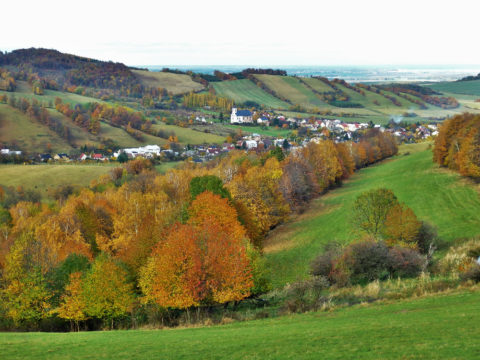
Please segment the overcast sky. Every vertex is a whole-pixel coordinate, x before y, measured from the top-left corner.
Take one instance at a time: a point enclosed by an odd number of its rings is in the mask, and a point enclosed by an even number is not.
[[[0,50],[34,47],[54,48],[64,52],[105,60],[123,62],[129,65],[161,65],[166,64],[193,65],[329,65],[480,64],[480,46],[478,46],[480,1],[472,0],[403,0],[399,1],[377,0],[345,0],[317,1],[295,0],[283,1],[245,0],[237,1],[221,0],[121,1],[83,0],[74,2],[55,0],[17,0],[2,2],[0,8],[1,18]]]

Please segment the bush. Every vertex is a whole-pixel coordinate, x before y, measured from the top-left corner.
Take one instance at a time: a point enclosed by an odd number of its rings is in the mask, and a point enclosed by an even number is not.
[[[349,271],[350,275],[350,281],[355,284],[367,283],[378,279],[382,280],[387,278],[389,274],[388,267],[388,247],[382,242],[377,242],[370,240],[352,244],[347,249],[343,256],[345,265]]]
[[[321,276],[330,277],[335,260],[339,257],[339,250],[329,250],[324,253],[318,256],[312,261],[311,265],[311,269],[310,273],[315,276]]]
[[[326,298],[322,297],[322,291],[329,287],[329,283],[328,279],[322,276],[318,276],[311,279],[297,282],[292,284],[287,290],[287,298],[285,304],[286,310],[293,313],[300,312],[304,312],[310,310],[317,310],[324,301],[326,301]]]
[[[391,276],[398,277],[416,277],[421,273],[426,261],[417,251],[407,248],[396,246],[389,250],[388,255],[387,262],[389,270]]]
[[[480,265],[476,264],[478,265],[475,265],[466,270],[464,273],[460,274],[460,278],[462,281],[466,281],[470,280],[476,283],[480,282]]]

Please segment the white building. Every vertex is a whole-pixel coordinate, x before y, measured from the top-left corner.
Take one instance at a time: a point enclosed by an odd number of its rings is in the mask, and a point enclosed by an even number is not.
[[[247,110],[237,110],[237,108],[233,107],[232,109],[231,118],[231,122],[232,124],[237,123],[237,124],[244,123],[253,123],[253,115],[251,111]]]
[[[141,156],[147,158],[153,157],[154,155],[159,156],[160,156],[161,150],[159,146],[157,145],[147,145],[143,147],[133,148],[127,148],[114,153],[114,156],[118,158],[118,157],[122,151],[128,155],[130,155],[134,158],[138,156]]]

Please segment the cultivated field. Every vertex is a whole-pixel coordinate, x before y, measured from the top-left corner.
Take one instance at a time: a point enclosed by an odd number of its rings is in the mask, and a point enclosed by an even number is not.
[[[138,70],[132,70],[142,84],[145,86],[157,88],[163,88],[176,95],[193,91],[200,91],[205,87],[201,84],[193,81],[189,75],[179,74],[165,72],[161,72]]]
[[[443,93],[445,92],[449,93],[464,94],[471,95],[480,96],[480,80],[471,80],[473,81],[450,82],[442,82],[425,85],[435,90]]]
[[[232,99],[235,103],[240,104],[248,101],[252,101],[269,108],[278,109],[287,109],[290,105],[275,97],[258,87],[251,81],[247,79],[243,79],[241,80],[214,82],[212,84],[213,88],[218,96],[226,97]]]
[[[432,155],[426,143],[402,146],[402,152],[409,151],[410,155],[400,155],[395,158],[359,171],[341,187],[313,201],[310,209],[291,222],[277,228],[266,241],[265,249],[268,265],[271,269],[273,283],[276,288],[288,283],[307,276],[311,260],[322,251],[324,245],[332,240],[347,243],[359,238],[351,224],[351,211],[353,203],[358,195],[365,191],[381,187],[392,189],[401,202],[405,202],[416,214],[419,218],[436,226],[441,239],[451,242],[459,238],[466,238],[480,234],[480,200],[478,189],[456,174],[437,167],[432,161]]]
[[[0,333],[0,345],[3,360],[18,359],[185,359],[343,359],[474,359],[479,357],[478,339],[480,335],[480,292],[462,292],[446,295],[370,305],[359,305],[330,312],[319,312],[219,326],[166,330],[88,332],[76,333]]]

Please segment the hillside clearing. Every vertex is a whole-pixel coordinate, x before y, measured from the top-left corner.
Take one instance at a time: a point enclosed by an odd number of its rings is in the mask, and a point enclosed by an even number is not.
[[[273,231],[265,242],[265,251],[268,265],[271,269],[273,283],[276,288],[300,278],[304,278],[308,275],[309,265],[313,258],[321,252],[324,245],[330,241],[351,242],[359,237],[351,223],[351,208],[357,196],[367,190],[383,187],[392,189],[399,199],[413,209],[420,220],[428,221],[437,227],[440,238],[450,242],[459,238],[467,238],[480,234],[480,198],[475,187],[467,183],[458,175],[439,168],[432,162],[431,152],[424,144],[403,145],[401,152],[410,152],[410,155],[399,155],[391,160],[360,170],[340,188],[331,191],[327,194],[312,201],[310,208],[302,215]]]
[[[175,95],[186,93],[193,91],[195,92],[201,90],[205,87],[201,84],[193,81],[190,76],[183,74],[178,74],[166,72],[162,72],[139,70],[132,70],[138,79],[144,86],[158,88],[163,88]]]

